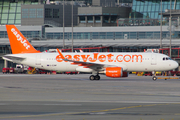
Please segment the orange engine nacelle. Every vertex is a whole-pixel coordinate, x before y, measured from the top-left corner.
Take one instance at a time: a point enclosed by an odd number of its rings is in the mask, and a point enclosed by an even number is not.
[[[123,68],[119,67],[108,67],[107,69],[106,67],[105,73],[107,77],[112,77],[116,78],[121,77],[128,77],[128,72],[123,72]]]
[[[123,69],[120,67],[110,67],[106,68],[106,69],[105,73],[107,77],[117,77],[115,78],[119,77],[122,77],[123,73]]]

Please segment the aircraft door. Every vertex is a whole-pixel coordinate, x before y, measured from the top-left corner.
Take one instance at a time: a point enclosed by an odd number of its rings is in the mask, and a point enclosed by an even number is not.
[[[156,54],[152,54],[151,57],[151,65],[156,65],[157,63],[156,58]]]

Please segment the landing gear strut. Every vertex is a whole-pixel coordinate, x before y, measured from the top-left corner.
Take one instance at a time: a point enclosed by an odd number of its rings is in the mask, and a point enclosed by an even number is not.
[[[157,79],[155,70],[154,72],[153,70],[152,73],[154,76],[152,78],[155,82]]]
[[[92,75],[88,78],[93,81],[94,80],[100,80],[100,76],[98,75]]]

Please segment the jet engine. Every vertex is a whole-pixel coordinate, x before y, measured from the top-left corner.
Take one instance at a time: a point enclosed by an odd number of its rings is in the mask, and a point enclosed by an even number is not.
[[[104,73],[105,73],[107,77],[111,77],[115,78],[122,77],[128,77],[128,72],[123,72],[123,68],[121,67],[109,67],[105,69]]]
[[[123,76],[121,77],[128,77],[129,73],[127,72],[123,72]]]

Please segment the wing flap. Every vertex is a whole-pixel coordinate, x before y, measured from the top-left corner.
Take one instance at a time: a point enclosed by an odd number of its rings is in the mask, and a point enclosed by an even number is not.
[[[95,63],[89,62],[77,61],[65,59],[63,60],[66,61],[73,62],[71,64],[73,65],[84,66],[84,68],[87,68],[96,69],[94,68],[98,69],[96,68],[102,69],[104,66],[104,64]]]

